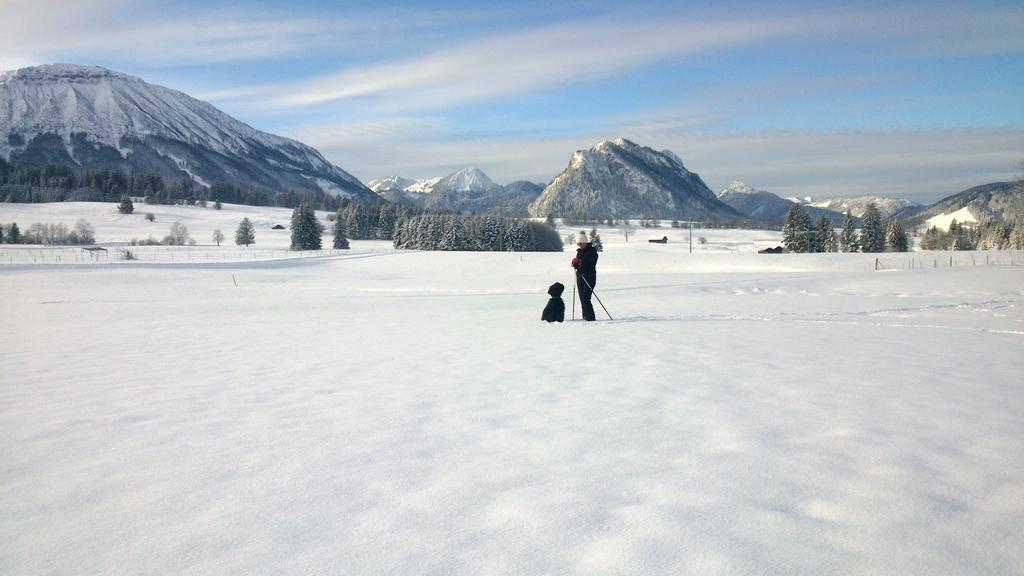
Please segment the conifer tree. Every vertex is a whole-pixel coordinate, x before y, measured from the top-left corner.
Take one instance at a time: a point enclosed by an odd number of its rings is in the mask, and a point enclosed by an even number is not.
[[[838,244],[834,226],[830,219],[823,215],[819,219],[817,229],[815,236],[816,244],[816,251],[826,253],[834,253],[838,251]]]
[[[8,229],[7,234],[7,243],[12,244],[20,244],[22,240],[22,236],[19,228],[16,222],[12,222]]]
[[[931,226],[924,234],[922,238],[921,245],[922,250],[942,250],[946,249],[946,234],[938,229],[936,226]]]
[[[603,244],[599,235],[596,230],[596,227],[592,227],[589,234],[590,241],[592,245],[597,252],[603,252]]]
[[[886,235],[887,250],[894,252],[909,252],[909,237],[899,223],[895,220],[891,220],[888,225]]]
[[[444,219],[442,226],[442,234],[438,244],[438,249],[445,251],[455,251],[463,249],[463,243],[466,236],[466,232],[461,215],[454,215]]]
[[[3,244],[4,242],[3,227],[4,226],[0,225],[0,244]]]
[[[483,218],[479,228],[479,242],[481,250],[490,251],[502,251],[503,232],[501,224],[499,220],[493,216],[488,215]]]
[[[506,227],[503,244],[505,251],[523,251],[527,249],[528,231],[526,224],[520,220],[512,220]]]
[[[859,252],[860,246],[854,222],[851,214],[848,209],[844,215],[844,219],[842,231],[839,238],[839,247],[844,252]]]
[[[246,216],[241,222],[235,234],[235,241],[236,245],[240,245],[249,246],[255,243],[255,230],[253,225],[250,220]]]
[[[813,249],[814,241],[810,218],[807,215],[801,205],[794,203],[788,212],[784,222],[783,233],[783,242],[785,247],[788,252],[796,252],[800,253],[809,252]]]
[[[380,207],[378,214],[378,220],[376,228],[378,234],[377,239],[388,239],[393,238],[395,227],[398,217],[394,204],[385,204]]]
[[[308,203],[302,203],[293,210],[291,221],[291,250],[321,250],[321,226],[317,219],[314,211]]]
[[[876,206],[873,202],[868,204],[862,217],[863,224],[860,238],[862,251],[866,253],[875,253],[884,252],[886,243],[885,232],[881,216]]]
[[[219,210],[223,209],[222,208],[222,205],[219,199],[216,199],[214,205],[214,209]]]
[[[413,226],[410,231],[409,249],[427,250],[433,249],[433,244],[431,238],[431,233],[433,216],[424,214],[414,219]]]
[[[118,208],[118,212],[122,214],[130,214],[134,211],[134,207],[131,198],[127,194],[121,195],[120,202]]]
[[[1018,250],[1024,249],[1024,220],[1023,220],[1016,223],[1011,234],[1010,245],[1013,249]]]
[[[341,218],[336,218],[334,223],[333,232],[333,239],[332,248],[337,249],[349,249],[349,243],[345,236],[344,224]]]

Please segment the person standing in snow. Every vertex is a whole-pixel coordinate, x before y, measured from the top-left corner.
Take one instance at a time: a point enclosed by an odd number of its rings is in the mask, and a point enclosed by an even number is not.
[[[591,302],[593,289],[596,285],[596,266],[598,259],[598,253],[583,230],[576,233],[577,255],[572,261],[572,265],[576,272],[576,280],[582,309],[583,319],[587,321],[592,321],[596,320],[595,312]]]

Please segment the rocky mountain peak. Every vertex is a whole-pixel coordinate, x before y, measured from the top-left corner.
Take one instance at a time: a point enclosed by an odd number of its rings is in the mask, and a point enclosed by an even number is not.
[[[542,194],[530,207],[530,215],[537,216],[549,215],[591,218],[637,218],[641,217],[672,218],[680,217],[730,219],[740,217],[737,212],[717,199],[699,176],[686,170],[678,156],[669,152],[659,152],[623,138],[612,141],[602,141],[589,150],[579,150],[574,153],[567,168],[547,186]]]

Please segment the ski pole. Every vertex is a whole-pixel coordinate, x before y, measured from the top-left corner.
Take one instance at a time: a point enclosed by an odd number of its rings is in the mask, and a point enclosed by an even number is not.
[[[572,310],[572,320],[575,320],[575,313],[576,291],[576,283],[574,280],[573,285]]]
[[[593,295],[598,301],[602,308],[608,316],[610,320],[614,320],[613,319],[601,300],[594,290],[593,288],[582,274],[576,273],[584,282],[591,291]]]

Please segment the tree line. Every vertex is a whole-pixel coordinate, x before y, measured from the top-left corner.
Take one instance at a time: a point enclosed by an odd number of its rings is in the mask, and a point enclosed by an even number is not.
[[[544,222],[490,215],[478,216],[422,209],[400,204],[358,202],[345,200],[341,208],[327,217],[332,224],[332,249],[349,249],[348,239],[375,240],[391,240],[395,248],[415,250],[464,251],[562,251],[562,240],[554,228]],[[290,222],[292,250],[321,250],[324,227],[310,204],[303,203],[294,209]],[[235,244],[248,246],[256,243],[254,226],[246,217],[241,222],[235,234]]]
[[[946,231],[932,225],[922,236],[921,248],[925,250],[1002,250],[1007,249],[1024,250],[1024,220],[1018,220],[1014,222],[986,222],[973,226],[965,226],[953,219]]]
[[[80,245],[90,245],[95,243],[95,228],[87,221],[79,218],[71,229],[64,223],[34,223],[22,232],[16,222],[5,225],[0,225],[0,244]]]
[[[292,208],[307,203],[321,210],[333,211],[341,207],[342,200],[321,191],[279,191],[273,194],[265,190],[239,187],[231,183],[214,183],[208,189],[187,178],[168,184],[160,175],[114,170],[85,171],[62,165],[37,166],[13,164],[0,157],[0,202],[38,203],[71,201],[116,202],[123,196],[142,198],[146,204],[171,204],[206,205],[207,201],[259,206],[270,206]]]
[[[852,252],[879,253],[888,251],[895,252],[905,252],[910,250],[910,238],[899,222],[894,219],[884,220],[874,203],[870,203],[862,216],[862,229],[857,231],[852,215],[846,211],[841,232],[837,235],[833,223],[823,215],[814,224],[801,204],[793,204],[785,218],[783,226],[783,243],[786,251],[803,253]]]
[[[397,222],[393,240],[394,247],[401,249],[454,251],[526,251],[555,252],[562,251],[563,243],[556,230],[545,222],[487,215],[483,216],[432,214],[424,214]]]

